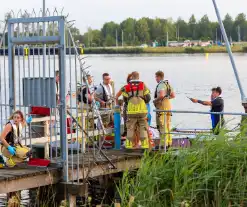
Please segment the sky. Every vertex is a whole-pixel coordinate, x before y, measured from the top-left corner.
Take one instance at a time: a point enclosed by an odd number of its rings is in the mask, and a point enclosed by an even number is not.
[[[188,20],[191,14],[195,14],[197,19],[201,18],[205,14],[207,14],[211,20],[216,20],[215,11],[213,5],[212,0],[46,0],[46,6],[52,12],[56,7],[60,12],[64,7],[64,14],[69,14],[69,20],[76,20],[75,26],[80,29],[81,33],[86,32],[88,27],[95,29],[100,29],[105,22],[112,21],[119,23],[123,20],[129,17],[138,18],[145,17],[156,18],[154,17],[167,18],[171,17],[175,20],[179,17]],[[16,15],[20,9],[30,12],[35,8],[37,15],[42,7],[42,0],[9,0],[2,4],[1,3],[0,12],[0,20],[4,18],[4,14],[9,11],[13,10]],[[247,0],[216,0],[222,16],[222,19],[227,12],[234,17],[241,12],[246,12],[247,4]]]

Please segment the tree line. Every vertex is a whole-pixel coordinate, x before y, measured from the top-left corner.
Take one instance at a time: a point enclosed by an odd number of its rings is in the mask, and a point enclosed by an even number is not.
[[[112,21],[105,23],[99,31],[88,27],[87,33],[81,34],[78,29],[74,36],[76,40],[88,47],[116,46],[117,45],[132,46],[143,44],[150,44],[155,41],[159,43],[159,45],[166,45],[166,41],[203,40],[222,41],[222,35],[218,22],[211,21],[207,15],[204,15],[201,19],[197,20],[193,14],[187,22],[181,18],[178,18],[176,22],[170,18],[166,19],[158,18],[153,19],[144,17],[140,19],[129,18],[123,21],[119,24]],[[245,13],[239,13],[235,19],[228,14],[224,18],[223,22],[229,39],[233,41],[247,41],[247,22]]]

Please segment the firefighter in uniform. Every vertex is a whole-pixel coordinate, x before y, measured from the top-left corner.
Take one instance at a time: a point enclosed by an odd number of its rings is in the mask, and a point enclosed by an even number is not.
[[[127,131],[126,148],[134,148],[138,142],[138,140],[136,141],[134,137],[135,137],[136,130],[139,129],[139,137],[141,142],[141,146],[144,150],[149,148],[148,133],[148,129],[147,116],[148,110],[146,104],[149,103],[150,99],[151,99],[149,90],[143,82],[139,80],[139,73],[137,72],[133,72],[132,75],[132,80],[124,87],[123,88],[122,94],[124,98],[125,102],[127,102]]]
[[[171,99],[175,98],[175,94],[171,86],[167,80],[164,80],[164,74],[162,71],[158,71],[155,75],[156,80],[158,84],[155,91],[154,100],[154,106],[155,106],[157,110],[171,110],[171,106],[170,99]],[[156,119],[157,129],[159,130],[160,134],[160,145],[164,147],[164,142],[166,139],[166,146],[169,148],[172,144],[172,135],[170,134],[171,126],[171,113],[157,112],[156,115]]]

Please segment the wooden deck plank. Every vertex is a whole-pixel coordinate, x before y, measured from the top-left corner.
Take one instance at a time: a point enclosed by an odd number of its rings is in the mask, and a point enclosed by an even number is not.
[[[129,169],[129,170],[138,168],[140,164],[141,157],[144,153],[134,152],[129,152],[118,150],[106,150],[105,153],[111,161],[117,167],[114,169],[107,159],[98,153],[95,154],[95,158],[91,151],[84,154],[79,154],[79,169],[77,164],[77,154],[74,157],[73,169],[71,164],[70,166],[69,171],[69,178],[71,181],[72,177],[77,178],[77,173],[79,170],[79,179],[83,179],[87,174],[91,177],[96,177],[102,175],[120,172]],[[25,164],[19,168],[0,169],[0,193],[4,193],[38,187],[52,184],[56,183],[60,181],[62,177],[62,170],[53,165],[47,168],[29,167]],[[58,160],[54,159],[52,163],[56,163]],[[71,160],[73,156],[69,155],[69,160]]]

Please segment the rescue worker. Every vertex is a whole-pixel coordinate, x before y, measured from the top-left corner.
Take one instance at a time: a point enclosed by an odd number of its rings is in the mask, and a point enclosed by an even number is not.
[[[95,99],[100,103],[100,107],[103,108],[112,109],[114,101],[114,91],[111,84],[111,78],[109,74],[108,73],[104,73],[102,76],[103,80],[103,83],[102,83],[98,86],[96,91],[95,94]],[[101,116],[102,118],[102,120],[106,128],[107,127],[113,123],[113,114],[111,113],[107,114],[105,114]]]
[[[126,124],[127,120],[127,103],[129,102],[125,101],[124,100],[123,109],[123,113],[124,127],[124,131],[122,135],[120,136],[125,137],[126,137],[127,133],[127,128]],[[122,90],[123,91],[125,86],[123,86],[116,95],[116,104],[119,105],[119,98],[122,94]],[[132,74],[128,74],[126,82],[127,82],[127,84],[129,83],[132,78]]]
[[[171,104],[170,99],[171,99],[175,98],[175,94],[172,87],[169,83],[168,80],[164,80],[164,72],[158,70],[155,74],[156,81],[158,84],[155,91],[154,98],[154,106],[155,106],[157,110],[171,110]],[[171,113],[157,112],[156,115],[156,119],[157,129],[159,130],[160,134],[160,144],[162,148],[165,144],[168,149],[172,144],[172,135],[170,134],[171,128]],[[166,139],[166,143],[165,142]]]
[[[220,87],[216,87],[211,90],[212,91],[211,96],[211,101],[203,101],[192,98],[189,99],[194,103],[198,103],[207,106],[211,106],[211,112],[223,112],[224,108],[224,100],[220,96],[222,92],[222,90]],[[224,119],[223,115],[213,114],[211,114],[212,128],[214,134],[218,135],[222,126],[223,128],[224,123]],[[221,119],[221,123],[220,121]]]
[[[93,109],[91,104],[92,104],[93,99],[96,88],[93,84],[93,80],[91,75],[89,74],[87,74],[87,80],[89,88],[88,88],[86,84],[86,80],[85,79],[83,80],[84,84],[83,86],[79,85],[77,89],[77,101],[79,110],[81,110],[85,112],[92,112]],[[86,123],[88,123],[88,128],[91,129],[95,128],[94,122],[94,118],[90,118],[86,120]]]
[[[139,141],[136,141],[134,137],[135,137],[136,130],[139,129],[139,136],[141,143],[141,147],[144,149],[149,149],[148,132],[147,116],[148,110],[146,104],[150,102],[151,99],[149,90],[143,82],[139,80],[139,73],[135,71],[135,72],[132,73],[132,79],[123,89],[122,94],[125,99],[127,102],[127,131],[126,148],[134,148],[137,142]]]
[[[82,104],[83,105],[83,109],[91,109],[91,105],[93,98],[95,92],[97,88],[93,85],[93,80],[91,75],[89,74],[87,74],[87,79],[89,86],[89,88],[87,88],[86,81],[84,80],[83,79],[84,85],[80,86],[80,84],[77,89],[77,102],[79,106],[79,108],[82,108]],[[83,101],[83,104],[82,103]]]
[[[32,121],[32,117],[30,115],[26,121],[25,121],[23,113],[20,111],[15,111],[9,119],[9,121],[4,128],[0,138],[2,146],[1,149],[3,156],[7,158],[6,165],[9,167],[14,167],[16,164],[24,162],[31,154],[31,152],[29,148],[25,146],[22,145],[21,140],[22,136],[22,132],[23,126],[24,128],[27,122],[28,124]]]

